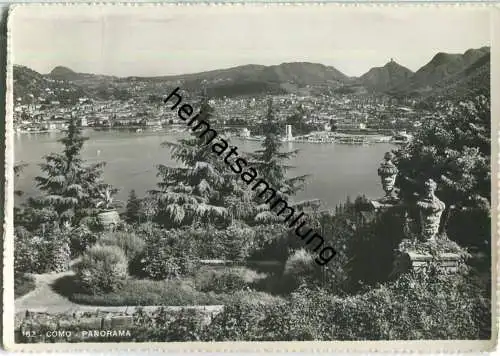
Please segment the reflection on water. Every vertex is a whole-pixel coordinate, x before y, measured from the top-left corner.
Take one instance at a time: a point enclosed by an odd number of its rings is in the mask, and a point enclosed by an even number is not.
[[[368,146],[333,144],[315,144],[287,142],[283,146],[285,150],[299,149],[299,154],[289,162],[294,168],[289,171],[291,175],[309,174],[304,191],[299,192],[295,199],[300,200],[312,198],[319,198],[327,206],[332,208],[348,196],[354,197],[359,194],[375,197],[383,195],[376,172],[384,153],[395,146],[388,144],[376,144]],[[149,132],[134,133],[123,131],[100,131],[87,130],[84,134],[90,138],[85,144],[83,152],[84,158],[92,162],[107,161],[104,173],[105,180],[120,189],[118,199],[126,200],[129,191],[134,188],[138,195],[143,195],[156,184],[156,164],[178,165],[172,159],[168,149],[160,147],[161,142],[177,140],[182,135],[177,133]],[[61,137],[60,133],[52,132],[43,134],[25,134],[15,135],[15,161],[29,163],[16,183],[16,188],[24,191],[26,196],[35,194],[36,190],[33,186],[33,177],[40,173],[37,164],[42,162],[42,156],[48,153],[61,151],[62,145],[56,140]],[[238,146],[238,152],[249,152],[259,148],[261,143],[231,138],[231,145]]]

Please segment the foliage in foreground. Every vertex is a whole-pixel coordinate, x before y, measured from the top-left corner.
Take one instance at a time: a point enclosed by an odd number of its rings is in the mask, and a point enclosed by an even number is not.
[[[489,98],[482,96],[456,104],[446,103],[437,108],[438,117],[431,120],[419,130],[409,144],[397,151],[396,163],[400,171],[400,177],[397,181],[404,199],[410,201],[414,200],[413,193],[420,190],[425,180],[431,178],[438,183],[437,196],[445,202],[448,210],[454,205],[448,227],[448,236],[462,246],[471,245],[481,245],[490,240],[491,170],[491,111]]]
[[[490,331],[490,305],[487,297],[461,277],[441,275],[427,276],[423,274],[416,276],[405,276],[390,284],[381,286],[362,294],[345,298],[330,295],[322,291],[300,290],[292,295],[289,301],[259,308],[251,307],[242,304],[229,306],[211,322],[208,339],[221,341],[228,340],[359,340],[367,339],[376,340],[419,339],[469,339],[488,338]]]
[[[245,268],[216,269],[201,267],[191,279],[187,278],[180,280],[163,280],[157,281],[145,279],[135,279],[129,278],[123,281],[117,289],[112,291],[103,291],[93,294],[83,285],[77,276],[64,276],[57,280],[53,286],[55,291],[78,304],[105,306],[127,306],[148,305],[171,306],[202,305],[219,305],[233,302],[243,297],[263,301],[271,301],[280,299],[264,292],[250,290],[253,281],[262,277],[253,271]]]
[[[92,294],[96,294],[102,292],[111,292],[119,289],[127,276],[127,260],[125,254],[122,249],[117,246],[108,246],[96,245],[91,248],[82,256],[82,261],[76,267],[77,277],[82,287],[88,292]]]
[[[30,292],[35,289],[36,286],[34,278],[32,276],[20,273],[15,273],[14,278],[14,292],[15,298],[21,297],[22,296]]]
[[[14,238],[14,269],[16,273],[44,273],[52,271],[57,272],[65,271],[69,268],[69,264],[71,255],[70,251],[68,234],[65,231],[55,230],[51,237],[43,238],[39,236],[34,236],[25,229],[20,228],[16,230]]]
[[[257,296],[245,300],[240,298],[227,304],[223,311],[212,317],[193,311],[168,311],[161,308],[151,315],[138,310],[134,315],[134,327],[130,330],[134,341],[267,341],[314,340],[400,340],[459,339],[487,339],[491,337],[491,319],[489,299],[487,293],[464,276],[437,274],[427,270],[425,274],[406,275],[394,282],[380,286],[365,293],[344,298],[332,295],[322,290],[315,291],[300,289],[287,300],[273,300],[269,302],[260,302]]]

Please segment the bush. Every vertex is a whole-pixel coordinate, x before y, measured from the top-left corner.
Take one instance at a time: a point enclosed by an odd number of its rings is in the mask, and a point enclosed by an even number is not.
[[[271,340],[275,341],[306,340],[372,340],[487,339],[491,337],[491,319],[490,302],[486,291],[482,290],[464,276],[424,273],[406,275],[394,282],[380,286],[363,294],[343,298],[329,293],[323,290],[315,291],[300,289],[291,295],[287,302],[279,301],[261,305],[252,304],[240,300],[226,306],[223,312],[217,315],[204,333],[207,340],[219,341],[232,340],[260,341]]]
[[[208,341],[238,341],[242,340],[251,341],[258,339],[259,334],[258,321],[263,318],[264,306],[258,306],[243,302],[237,300],[237,302],[224,306],[224,310],[215,316],[209,326],[204,329],[203,339]]]
[[[84,253],[87,249],[96,243],[97,238],[97,234],[92,232],[90,228],[86,224],[82,224],[82,225],[72,230],[70,236],[70,244],[71,254],[73,257],[77,257]],[[85,220],[91,224],[91,220],[89,218]]]
[[[68,236],[62,232],[55,232],[48,238],[44,238],[37,236],[33,236],[28,233],[22,233],[14,237],[15,248],[14,249],[14,270],[18,273],[36,273],[59,272],[68,270],[71,256],[68,240]]]
[[[253,229],[244,224],[236,224],[234,223],[226,229],[225,234],[226,236],[223,242],[225,251],[224,257],[229,260],[243,261],[245,259],[249,256],[251,251],[254,246],[255,236],[256,235]]]
[[[193,286],[181,281],[162,281],[140,280],[126,280],[118,291],[109,292],[105,294],[97,295],[91,295],[79,293],[75,293],[69,297],[74,302],[82,304],[122,306],[127,305],[158,305],[171,306],[194,305],[204,304],[208,305],[213,304],[221,304],[223,300],[215,295],[202,293],[195,290]]]
[[[206,270],[202,271],[196,275],[195,282],[197,289],[203,292],[207,292],[211,291],[218,293],[232,292],[244,289],[248,284],[243,275],[242,271],[238,269],[218,270]]]
[[[133,232],[116,231],[114,232],[108,232],[103,235],[98,241],[101,245],[108,246],[117,246],[121,248],[129,261],[132,261],[138,257],[143,251],[146,245],[144,240]]]
[[[14,271],[17,273],[39,273],[42,269],[40,263],[39,254],[43,241],[41,238],[27,234],[16,234],[14,237]]]
[[[312,285],[317,276],[321,271],[317,264],[315,263],[314,258],[309,252],[304,249],[299,249],[292,254],[286,261],[283,273],[283,285],[285,289],[294,290],[303,285]]]
[[[14,290],[15,298],[21,297],[22,296],[30,292],[35,289],[36,286],[35,281],[33,277],[25,274],[19,273],[15,273],[14,278]]]
[[[196,252],[196,244],[190,236],[190,230],[160,230],[156,236],[149,239],[141,259],[142,269],[149,277],[156,280],[176,278],[185,275],[192,274],[198,265],[198,255]]]
[[[83,289],[93,294],[104,292],[110,292],[115,291],[121,287],[127,275],[127,261],[124,252],[118,246],[106,246],[96,245],[91,248],[83,255],[81,263],[77,267],[77,277]]]
[[[149,240],[153,240],[163,233],[164,229],[161,229],[160,226],[154,223],[150,222],[146,222],[141,224],[134,228],[134,230],[139,237],[143,238],[147,243]]]
[[[225,293],[217,294],[213,292],[203,292],[196,290],[193,282],[189,280],[186,281],[178,280],[159,281],[126,279],[119,290],[95,295],[90,294],[86,291],[82,290],[76,276],[63,276],[54,283],[54,290],[74,302],[80,304],[88,305],[127,306],[134,305],[138,306],[151,305],[174,306],[199,305],[218,305],[240,301],[248,301],[249,303],[264,304],[268,304],[281,299],[262,292],[246,291],[238,291],[229,294]]]
[[[71,257],[71,253],[68,232],[60,232],[52,235],[50,239],[45,242],[44,249],[41,250],[44,252],[40,257],[40,263],[43,264],[43,270],[46,272],[61,272],[66,271],[69,269]]]
[[[147,312],[139,308],[133,314],[133,325],[128,326],[124,336],[120,334],[93,336],[86,335],[82,337],[81,326],[82,321],[89,318],[106,319],[110,316],[124,315],[120,313],[85,313],[79,318],[66,314],[55,314],[31,313],[29,318],[24,319],[15,331],[15,343],[33,343],[64,342],[68,343],[87,342],[122,342],[126,341],[141,342],[151,342],[200,341],[203,327],[209,317],[206,312],[190,309],[173,310],[160,307],[153,311]],[[64,324],[66,333],[48,336],[49,332],[54,330],[54,325],[61,325]],[[28,336],[20,330],[31,330],[37,336]]]

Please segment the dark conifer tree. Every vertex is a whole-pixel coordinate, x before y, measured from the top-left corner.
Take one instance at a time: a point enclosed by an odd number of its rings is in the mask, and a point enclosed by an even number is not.
[[[134,189],[132,189],[129,194],[129,195],[126,207],[126,212],[125,214],[127,223],[132,224],[140,222],[141,202],[142,201],[138,198]]]
[[[14,175],[16,181],[20,176],[23,170],[28,164],[22,163],[23,164],[18,164],[14,166]],[[15,190],[14,192],[15,196],[21,196],[25,193],[23,191],[19,190]]]
[[[82,136],[81,129],[77,126],[76,119],[72,118],[69,123],[65,136],[59,140],[63,145],[63,153],[51,153],[45,156],[45,162],[39,165],[44,175],[35,177],[35,182],[43,194],[39,197],[30,199],[29,204],[33,209],[43,211],[43,215],[53,215],[58,225],[65,224],[77,225],[82,218],[91,214],[100,190],[104,185],[101,179],[104,162],[88,164],[82,159],[81,153],[84,143],[88,138]]]
[[[294,150],[286,152],[282,151],[281,131],[279,123],[274,114],[272,100],[268,100],[267,112],[262,124],[264,135],[264,139],[261,149],[249,154],[251,165],[259,172],[259,176],[263,178],[270,186],[277,190],[280,197],[287,200],[302,189],[307,175],[297,176],[291,178],[287,177],[287,171],[293,167],[286,164],[286,162],[294,157],[298,154],[298,150]],[[257,220],[275,220],[275,214],[270,212],[267,203],[259,207],[260,212],[257,216]],[[262,203],[262,198],[255,198],[260,203]]]
[[[199,139],[199,131],[192,132],[193,136],[176,142],[165,142],[161,145],[171,150],[173,158],[183,166],[179,167],[158,165],[158,176],[161,181],[157,184],[158,188],[150,192],[157,202],[157,222],[167,228],[197,224],[211,224],[217,227],[227,226],[234,219],[239,219],[245,216],[250,205],[243,202],[246,198],[250,202],[249,192],[237,180],[233,173],[219,156],[212,152],[211,144],[206,144],[211,135],[208,134]],[[216,127],[214,120],[214,111],[205,96],[202,100],[198,121],[204,120],[210,124],[211,128]],[[223,131],[218,128],[215,128],[219,134]],[[191,131],[191,126],[186,129]]]

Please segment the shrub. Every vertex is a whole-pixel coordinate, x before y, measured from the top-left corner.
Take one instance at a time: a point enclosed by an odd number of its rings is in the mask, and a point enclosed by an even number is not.
[[[263,316],[264,307],[250,304],[239,301],[225,306],[223,311],[218,314],[213,318],[211,323],[204,329],[203,336],[203,340],[216,341],[238,341],[242,340],[251,341],[258,339],[259,334],[258,323]]]
[[[134,228],[134,230],[139,237],[143,238],[146,242],[151,239],[153,240],[163,233],[164,229],[161,229],[157,224],[150,222],[146,222],[141,224]]]
[[[166,329],[166,339],[172,342],[179,341],[200,341],[202,336],[202,323],[203,317],[201,312],[196,310],[192,310],[181,309],[175,316],[174,320],[170,323]]]
[[[248,284],[243,275],[242,271],[237,269],[229,269],[225,270],[205,270],[196,275],[195,283],[197,288],[198,289],[203,292],[207,292],[212,291],[216,293],[232,292],[244,289]]]
[[[35,289],[36,286],[35,281],[33,277],[25,274],[19,273],[15,273],[14,278],[14,290],[15,298],[17,298],[26,294]]]
[[[255,234],[254,230],[244,224],[236,224],[234,223],[226,229],[225,234],[226,236],[224,240],[225,258],[231,260],[242,261],[250,255],[251,250],[254,246]]]
[[[131,333],[149,341],[180,341],[185,340],[224,341],[244,341],[339,340],[380,340],[487,339],[491,338],[491,306],[486,281],[471,280],[468,276],[435,274],[424,272],[404,275],[396,281],[379,286],[364,293],[341,298],[324,290],[309,290],[301,287],[286,300],[263,296],[264,303],[255,302],[262,296],[251,292],[236,292],[232,299],[227,299],[223,311],[214,316],[208,325],[203,326],[200,313],[183,311],[179,313],[161,309],[150,315],[138,310],[134,316],[134,326],[146,333]],[[184,292],[183,304],[207,304],[211,295],[198,292],[188,285],[179,281],[128,281],[125,290],[136,297],[151,295],[161,295],[163,305],[183,305],[166,303],[168,296],[178,296]],[[100,296],[88,296],[103,305],[111,300],[110,295],[120,299],[125,295],[121,292]],[[114,305],[133,305],[134,302]]]
[[[275,304],[280,302],[284,302],[285,299],[283,297],[272,295],[268,293],[260,291],[255,291],[242,290],[231,293],[231,295],[225,298],[226,303],[230,304],[239,303],[245,303],[251,305],[270,305]]]
[[[81,263],[77,266],[77,276],[83,289],[93,294],[104,292],[108,292],[115,291],[121,287],[127,275],[127,261],[124,252],[118,246],[106,246],[96,245],[91,248],[83,255]]]
[[[99,239],[99,243],[105,246],[117,246],[121,248],[129,261],[132,261],[140,255],[143,251],[146,245],[144,240],[133,232],[119,231],[113,232],[107,232]]]
[[[41,258],[41,262],[45,262],[44,265],[44,271],[61,272],[66,271],[69,269],[71,257],[71,252],[70,248],[68,235],[65,233],[60,233],[58,234],[54,234],[49,241],[48,240],[45,246],[46,250],[45,251],[46,253],[44,259]]]
[[[487,291],[483,291],[467,278],[460,275],[445,275],[425,272],[405,275],[394,282],[382,285],[363,294],[346,297],[335,296],[323,290],[313,291],[302,288],[292,294],[289,300],[273,302],[269,304],[257,305],[239,300],[226,306],[223,312],[216,316],[205,332],[206,339],[215,341],[236,340],[272,340],[276,341],[305,340],[371,340],[450,339],[487,339],[491,337],[491,319],[490,302]]]
[[[139,306],[150,305],[173,306],[200,305],[218,305],[243,301],[255,304],[268,304],[282,299],[262,292],[248,291],[237,291],[229,294],[225,293],[217,294],[213,292],[203,292],[196,290],[192,281],[173,280],[161,281],[126,279],[119,290],[95,295],[90,294],[86,291],[82,290],[75,276],[65,276],[58,279],[54,284],[54,290],[76,303],[88,305],[109,306],[117,306],[134,305]]]
[[[40,250],[43,243],[42,239],[36,236],[32,236],[28,234],[16,234],[14,237],[14,269],[16,273],[37,273],[41,271],[41,268],[39,256]]]
[[[283,286],[290,290],[295,290],[301,285],[312,285],[317,276],[320,272],[320,269],[315,262],[313,257],[309,252],[304,249],[299,249],[292,254],[288,259],[285,264],[283,275]]]
[[[100,295],[91,295],[79,293],[75,293],[69,296],[72,301],[83,304],[120,306],[127,305],[166,305],[174,306],[208,304],[221,304],[223,300],[214,295],[205,294],[195,290],[191,285],[181,281],[162,281],[140,280],[126,280],[121,287],[119,291],[115,291]]]
[[[196,252],[196,244],[190,237],[190,230],[177,230],[160,231],[158,236],[148,239],[141,261],[143,271],[151,278],[157,280],[175,278],[193,273],[198,264],[198,256]]]
[[[82,224],[82,225],[72,230],[70,236],[70,243],[71,255],[74,257],[80,256],[83,253],[90,247],[96,243],[97,238],[97,234],[92,232],[90,228],[89,228],[87,224]],[[92,222],[89,218],[85,219],[91,224]]]
[[[14,263],[14,268],[16,272],[24,273],[35,273],[60,272],[68,270],[71,257],[70,249],[67,235],[62,232],[55,232],[48,238],[44,238],[37,236],[31,236],[28,234],[15,236]]]
[[[48,315],[41,313],[31,313],[29,318],[23,320],[15,332],[15,343],[36,343],[59,342],[75,343],[80,342],[117,342],[132,341],[136,342],[197,341],[201,339],[203,324],[206,324],[207,314],[201,311],[190,309],[170,310],[161,307],[149,312],[139,309],[133,313],[133,325],[128,326],[125,335],[109,335],[91,336],[85,334],[82,338],[81,327],[82,321],[89,317],[94,318],[106,318],[107,314],[84,313],[81,318],[75,318],[71,315],[63,314],[54,314]],[[53,335],[47,336],[48,332],[53,331],[55,325],[64,324],[66,333],[61,333],[57,336]],[[20,330],[31,330],[37,336],[28,336]],[[111,315],[123,315],[120,313],[111,313]]]

